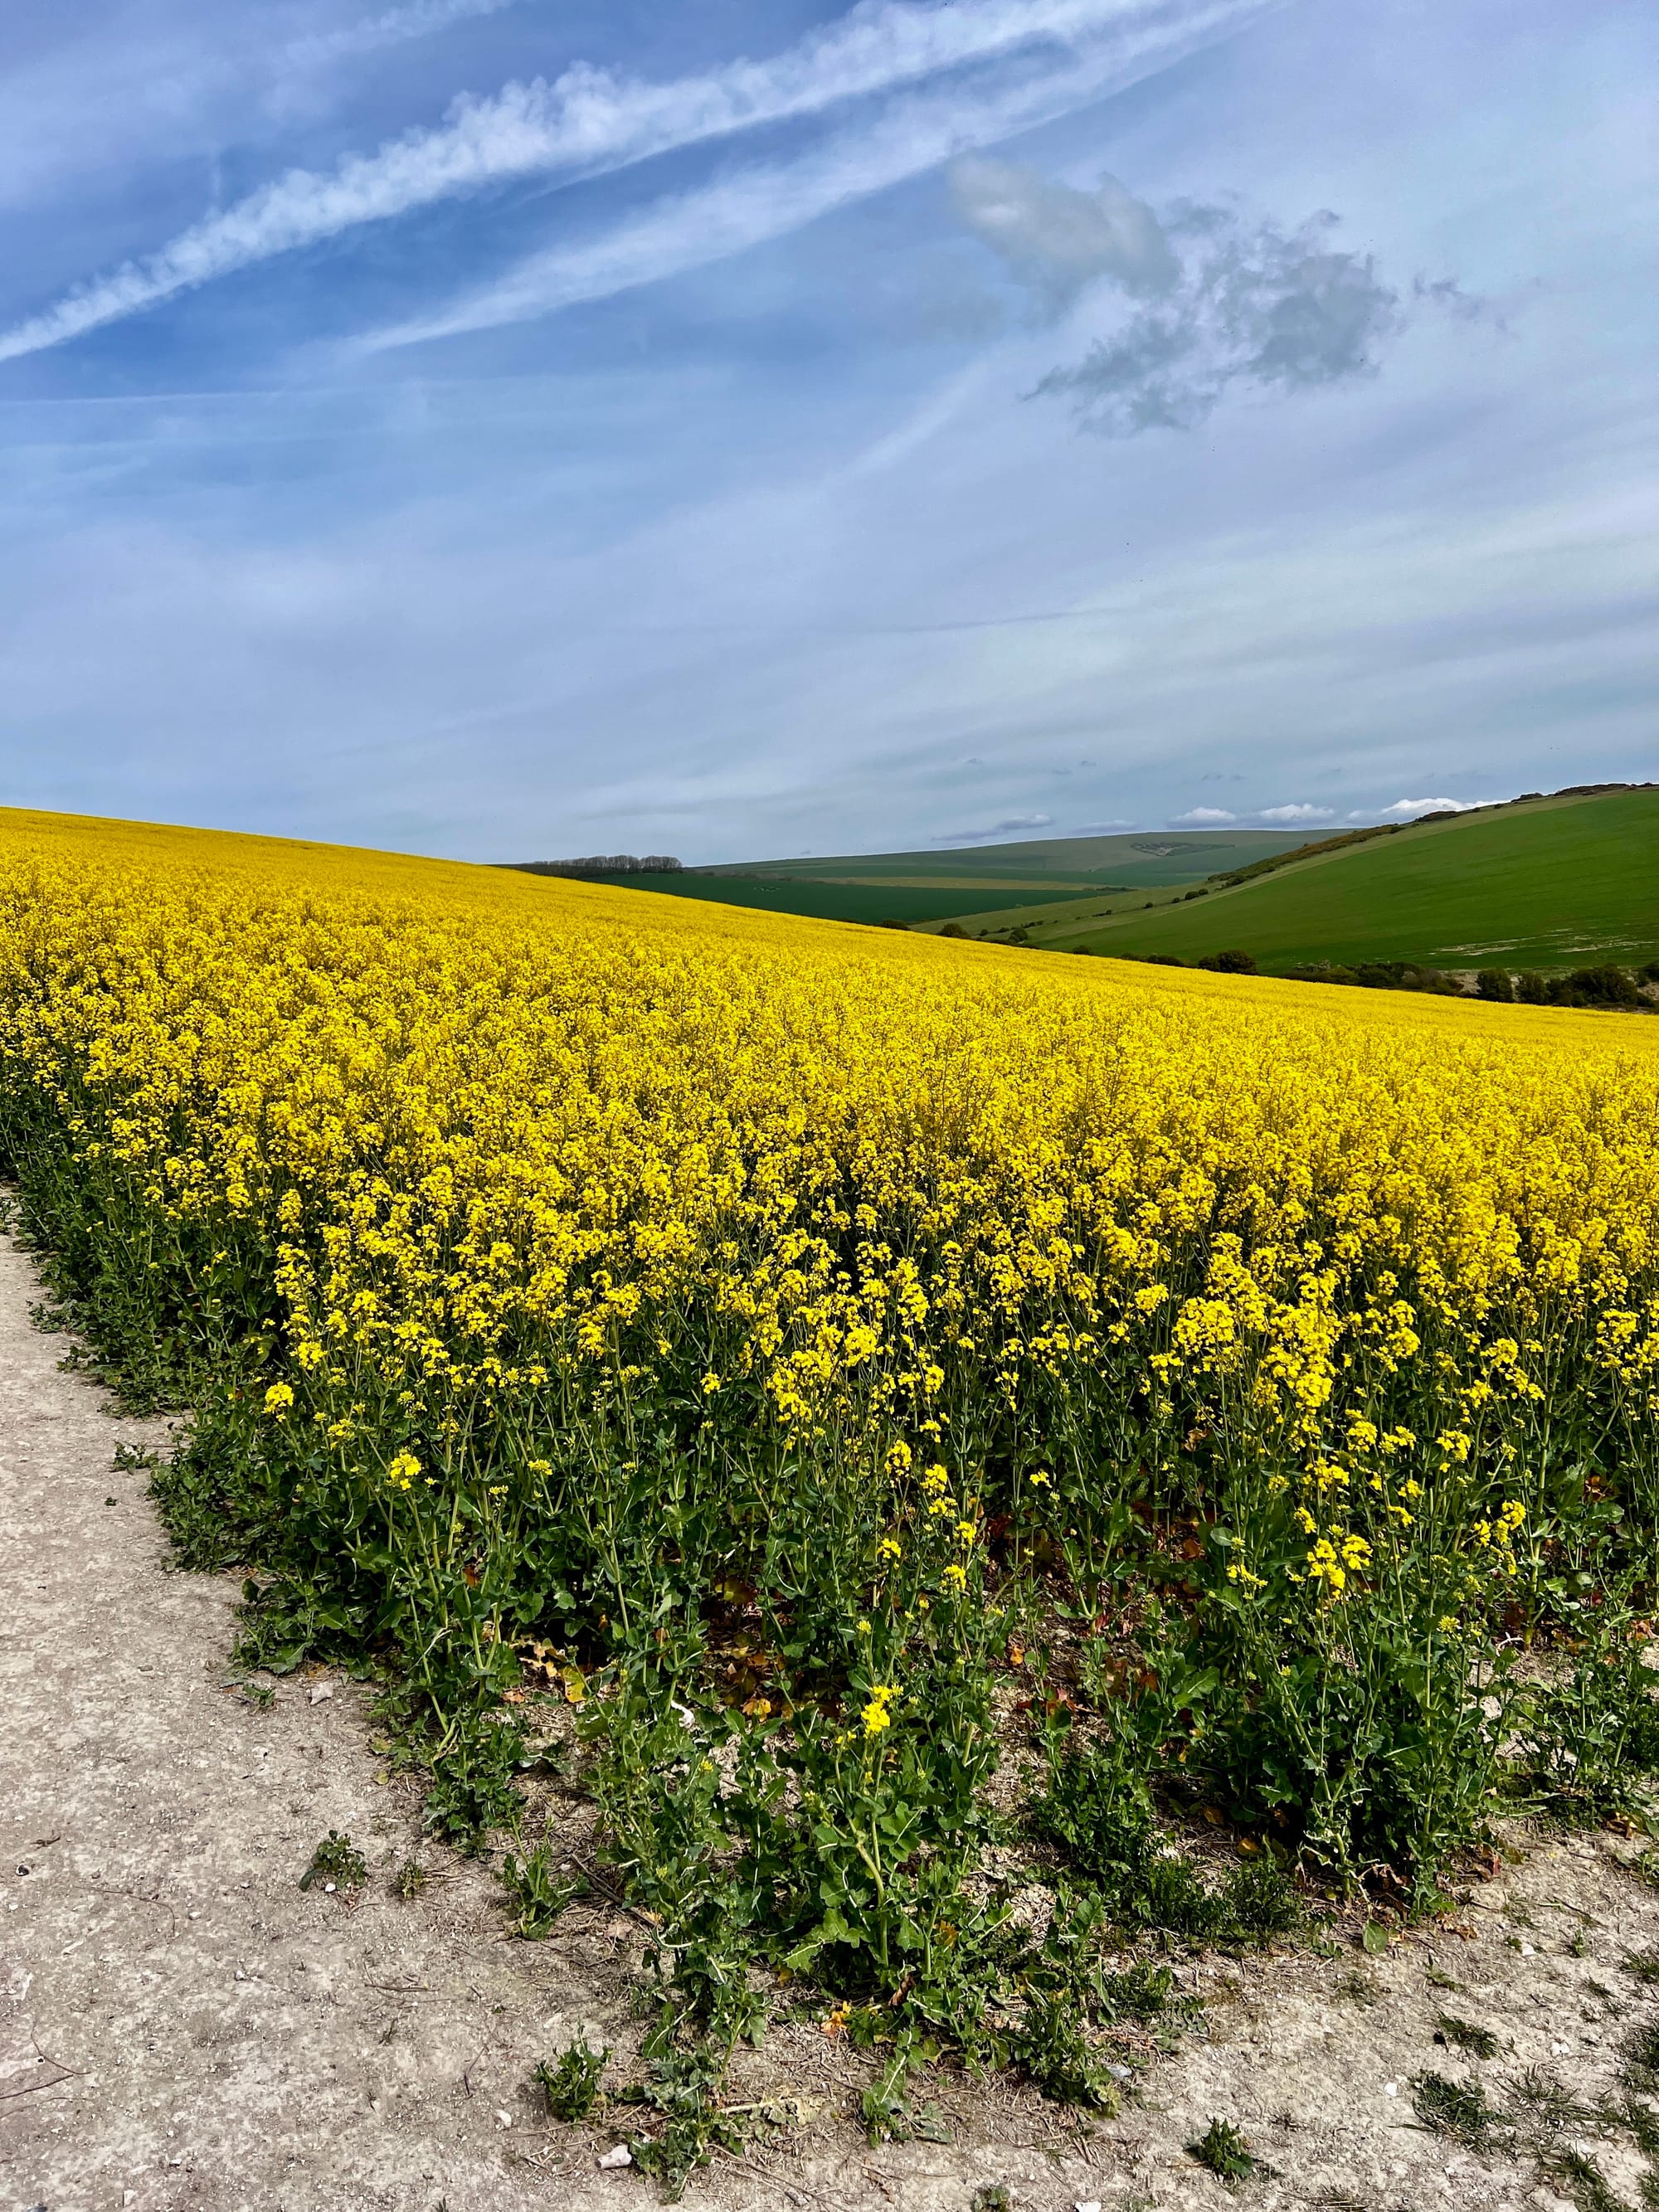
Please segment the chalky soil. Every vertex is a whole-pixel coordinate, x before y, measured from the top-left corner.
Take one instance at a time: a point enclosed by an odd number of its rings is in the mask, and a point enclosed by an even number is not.
[[[646,2207],[655,2192],[634,2172],[597,2166],[620,2131],[550,2125],[530,2072],[580,2032],[627,2059],[640,2039],[637,1929],[599,1899],[573,1908],[548,1942],[512,1942],[489,1868],[455,1863],[421,1840],[418,1793],[386,1778],[369,1752],[365,1692],[322,1674],[287,1679],[263,1708],[241,1692],[229,1663],[238,1581],[173,1572],[140,1468],[111,1471],[117,1445],[165,1449],[165,1429],[112,1416],[104,1393],[58,1364],[70,1341],[31,1325],[39,1287],[27,1255],[0,1239],[0,2212],[210,2208],[210,2212],[529,2212],[529,2208]],[[793,2099],[799,2120],[693,2180],[686,2202],[709,2207],[969,2208],[980,2188],[1000,2182],[1022,2212],[1071,2207],[1335,2206],[1486,2212],[1560,2202],[1524,2161],[1484,2160],[1414,2124],[1410,2079],[1427,2069],[1490,2086],[1536,2066],[1585,2100],[1615,2087],[1622,2039],[1652,2008],[1621,1960],[1659,1942],[1659,1896],[1620,1864],[1634,1846],[1603,1838],[1534,1842],[1529,1858],[1477,1893],[1455,1924],[1401,1942],[1382,1960],[1297,1951],[1182,1968],[1208,2008],[1209,2033],[1152,2068],[1119,2118],[1085,2132],[1016,2085],[943,2079],[927,2091],[951,2123],[953,2142],[866,2148],[853,2121],[869,2066],[805,2023],[781,2028],[734,2076],[733,2097]],[[1214,2115],[1231,2120],[1271,2169],[1231,2196],[1184,2152]],[[368,1862],[362,1891],[298,1887],[319,1842],[346,1831]],[[1446,2010],[1491,2030],[1500,2049],[1489,2063],[1435,2045],[1435,2020]],[[1618,2195],[1635,2206],[1644,2164],[1627,2143],[1585,2141]],[[432,1875],[416,1899],[398,1897],[395,1875],[413,1857]]]

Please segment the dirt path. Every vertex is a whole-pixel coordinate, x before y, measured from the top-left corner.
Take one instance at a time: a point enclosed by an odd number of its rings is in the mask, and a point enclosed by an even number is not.
[[[550,2127],[528,2076],[580,2029],[626,2051],[640,2033],[628,1977],[638,1949],[629,1922],[599,1906],[573,1912],[545,1944],[507,1941],[497,1887],[485,1869],[445,1861],[419,1838],[418,1801],[376,1765],[360,1689],[328,1676],[284,1680],[263,1711],[228,1686],[236,1581],[172,1573],[140,1471],[111,1472],[117,1442],[155,1447],[163,1431],[110,1415],[100,1390],[57,1365],[67,1342],[30,1326],[37,1285],[27,1257],[0,1240],[0,2212],[209,2208],[218,2212],[529,2212],[529,2208],[646,2208],[655,2193],[635,2174],[596,2170],[611,2134]],[[1010,2085],[939,2084],[954,2142],[867,2150],[850,2119],[868,2069],[807,2026],[787,2027],[744,2066],[750,2095],[787,2087],[804,2095],[803,2124],[692,2184],[688,2203],[735,2211],[787,2204],[968,2212],[976,2188],[1000,2181],[1021,2212],[1237,2204],[1501,2212],[1571,2201],[1537,2190],[1528,2160],[1486,2162],[1413,2124],[1410,2078],[1425,2068],[1491,2083],[1537,2064],[1581,2098],[1613,2087],[1620,2039],[1650,2006],[1622,1960],[1659,1942],[1659,1895],[1619,1864],[1635,1847],[1600,1838],[1546,1845],[1475,1897],[1457,1927],[1400,1944],[1383,1960],[1294,1954],[1198,1970],[1212,2031],[1148,2075],[1143,2094],[1085,2140],[1056,2111]],[[1233,2121],[1278,2172],[1230,2197],[1183,2149],[1214,2114]],[[297,1881],[329,1830],[349,1831],[372,1869],[358,1902]],[[1491,2029],[1501,2052],[1486,2063],[1432,2041],[1443,2009]],[[1582,2139],[1632,2206],[1644,2166],[1628,2145]],[[435,1876],[415,1902],[399,1900],[391,1878],[417,1855]]]

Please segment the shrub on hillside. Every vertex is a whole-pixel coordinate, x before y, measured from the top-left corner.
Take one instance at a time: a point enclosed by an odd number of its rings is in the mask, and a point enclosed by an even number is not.
[[[1437,969],[1404,962],[1365,962],[1353,966],[1319,963],[1296,967],[1286,971],[1289,979],[1367,988],[1424,992],[1461,996],[1462,988],[1456,978]]]
[[[1633,976],[1623,968],[1608,965],[1582,969],[1553,981],[1549,994],[1551,1003],[1561,1006],[1584,1008],[1638,1009],[1645,1005]]]

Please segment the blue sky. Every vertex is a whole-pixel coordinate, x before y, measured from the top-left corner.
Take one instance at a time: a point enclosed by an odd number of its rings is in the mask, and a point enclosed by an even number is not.
[[[1653,702],[1655,57],[1644,8],[1588,0],[1377,0],[1367,9],[1257,0],[10,0],[0,49],[0,801],[488,858],[666,849],[693,861],[1225,821],[1317,828],[1582,781],[1659,775]]]

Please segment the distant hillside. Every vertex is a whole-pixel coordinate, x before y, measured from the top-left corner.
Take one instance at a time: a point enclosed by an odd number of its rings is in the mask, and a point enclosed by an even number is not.
[[[1060,884],[1047,891],[993,883],[978,890],[971,884],[921,884],[890,883],[880,878],[835,882],[687,871],[678,873],[580,873],[580,880],[644,893],[772,911],[792,915],[872,923],[895,921],[909,925],[923,925],[980,909],[1005,907],[1012,896],[1038,902],[1073,899],[1076,885]],[[572,870],[538,869],[528,872],[572,875]]]
[[[1038,910],[1088,890],[1097,900],[1159,896],[1213,874],[1292,852],[1302,841],[1294,832],[1223,831],[1124,834],[948,850],[755,861],[646,872],[648,863],[604,871],[583,861],[528,864],[528,872],[563,874],[632,890],[815,917],[872,923],[893,921],[915,927],[1017,905]]]
[[[1187,884],[1297,848],[1306,839],[1299,833],[1224,830],[1214,831],[1134,832],[1058,839],[1037,839],[963,848],[788,859],[714,865],[688,872],[704,878],[741,877],[753,881],[882,884],[921,887],[999,888],[1045,894],[1070,885],[1085,890],[1109,884],[1133,887]]]
[[[1155,904],[1090,900],[960,917],[973,935],[1020,928],[1032,945],[1115,954],[1199,958],[1231,948],[1249,952],[1265,973],[1316,963],[1404,961],[1459,971],[1489,966],[1550,973],[1606,963],[1640,965],[1659,955],[1659,787],[1646,785],[1564,793],[1465,814],[1432,818],[1358,840],[1341,839],[1293,854],[1271,869]]]

